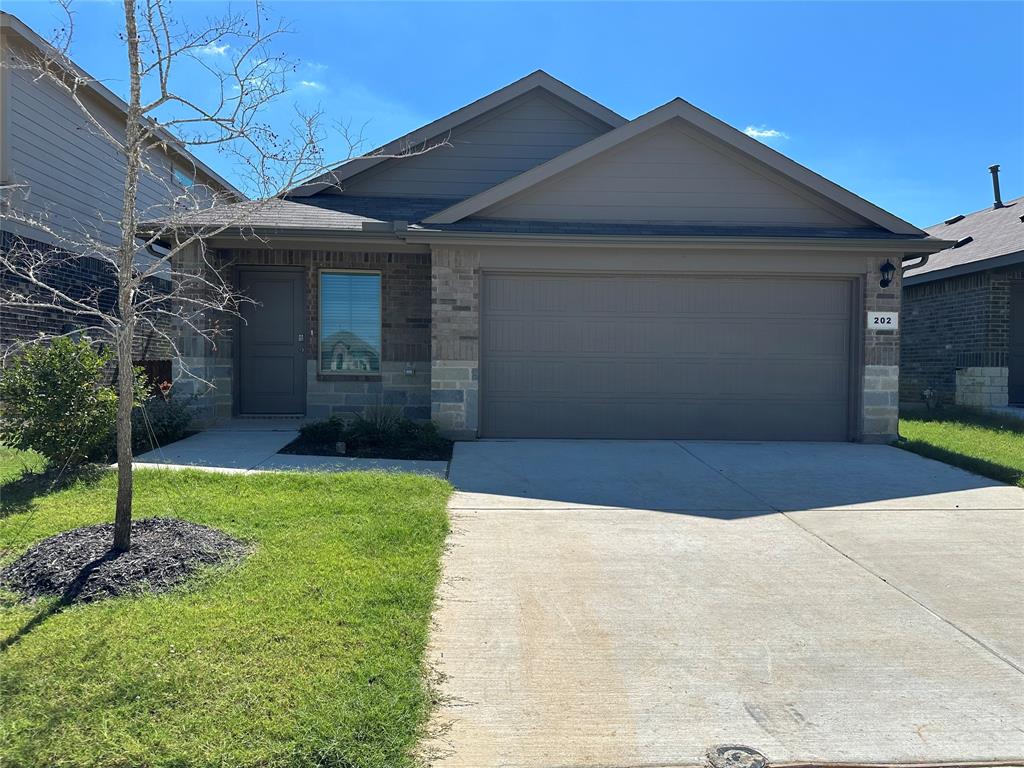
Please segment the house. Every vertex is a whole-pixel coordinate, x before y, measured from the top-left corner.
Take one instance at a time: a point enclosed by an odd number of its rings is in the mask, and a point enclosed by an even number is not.
[[[83,244],[75,253],[85,252],[89,238],[112,246],[118,243],[124,173],[124,158],[93,126],[69,94],[33,66],[44,58],[56,64],[63,60],[58,52],[14,15],[0,11],[0,187],[13,192],[5,196],[0,211],[0,248],[11,249],[16,241],[37,250],[67,249]],[[148,155],[149,171],[140,178],[139,209],[149,216],[163,211],[175,191],[190,188],[236,200],[245,199],[237,189],[168,136],[165,148]],[[0,347],[34,337],[39,333],[63,333],[81,326],[79,321],[57,310],[4,308],[0,308]],[[79,67],[63,59],[64,70],[86,83],[78,92],[89,112],[115,137],[124,137],[126,103]],[[72,295],[83,296],[100,289],[113,304],[115,279],[106,262],[87,257],[61,261],[59,277],[49,276]],[[170,376],[170,351],[156,336],[139,333],[135,353],[138,361],[161,362]],[[25,223],[26,218],[46,223],[43,229]],[[12,275],[0,275],[6,284]]]
[[[211,240],[209,256],[233,270],[238,286],[258,302],[216,348],[193,338],[187,364],[218,386],[200,392],[208,421],[255,415],[302,415],[315,419],[383,404],[399,407],[409,418],[430,418],[455,437],[776,439],[891,441],[897,435],[899,359],[900,264],[949,244],[862,199],[678,98],[630,121],[540,70],[302,185],[244,221],[261,240],[239,233]],[[245,212],[236,206],[213,210],[200,219],[205,225],[234,221]]]
[[[999,165],[990,166],[995,200],[991,206],[967,215],[957,215],[926,230],[935,237],[955,242],[952,246],[931,256],[925,263],[905,271],[903,292],[904,314],[901,396],[906,403],[920,403],[926,389],[937,402],[978,407],[996,407],[1024,403],[1024,196],[1003,203],[999,187]]]

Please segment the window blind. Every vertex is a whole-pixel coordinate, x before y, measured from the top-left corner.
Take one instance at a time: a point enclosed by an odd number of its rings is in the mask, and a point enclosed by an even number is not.
[[[381,275],[332,272],[322,272],[320,276],[320,369],[325,372],[380,373],[381,343]]]

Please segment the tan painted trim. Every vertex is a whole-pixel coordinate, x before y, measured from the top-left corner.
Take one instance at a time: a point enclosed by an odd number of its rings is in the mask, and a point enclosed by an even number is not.
[[[529,75],[436,120],[375,149],[366,155],[343,162],[327,173],[323,173],[301,183],[287,194],[291,197],[306,197],[333,187],[346,180],[415,147],[421,146],[473,119],[503,105],[535,88],[540,88],[584,111],[614,129],[627,123],[625,118],[541,70],[537,70]]]
[[[617,251],[586,249],[536,249],[525,252],[518,249],[495,247],[478,252],[481,271],[569,272],[574,273],[608,272],[619,274],[655,273],[746,274],[788,276],[795,280],[810,274],[837,276],[864,274],[873,262],[882,263],[887,254],[876,252],[851,252],[839,253],[782,251],[767,253],[760,250],[739,248],[717,251],[704,251],[632,248],[626,256]]]
[[[852,280],[850,339],[850,377],[848,399],[849,403],[849,440],[856,442],[862,441],[863,436],[864,363],[867,328],[863,320],[865,316],[865,275],[861,274]]]
[[[677,98],[658,108],[553,159],[444,210],[424,220],[427,224],[451,224],[507,199],[640,134],[672,119],[678,118],[723,143],[745,154],[772,170],[800,184],[828,200],[888,230],[899,234],[926,235],[922,230],[865,200],[681,99]]]
[[[520,233],[452,232],[410,229],[400,234],[389,232],[378,234],[338,230],[312,230],[244,227],[245,231],[253,231],[256,235],[220,234],[207,240],[211,247],[259,248],[292,246],[306,248],[325,246],[329,250],[343,250],[358,247],[385,251],[427,253],[433,247],[479,247],[493,245],[527,247],[547,246],[605,248],[639,247],[709,249],[734,248],[738,246],[772,250],[873,250],[908,254],[933,253],[949,248],[954,242],[929,237],[921,239],[893,240],[837,238],[803,238],[716,236],[679,236],[543,235]]]
[[[929,238],[898,240],[835,238],[805,238],[714,236],[603,236],[482,233],[464,233],[425,231],[421,234],[410,229],[402,236],[406,242],[448,247],[484,246],[493,245],[529,247],[544,246],[606,248],[636,247],[706,249],[734,248],[739,246],[771,250],[802,250],[879,251],[911,254],[936,252],[950,247],[953,242]]]
[[[234,235],[221,235],[203,240],[209,247],[221,249],[291,249],[337,251],[358,251],[388,253],[430,254],[430,248],[423,244],[410,244],[396,238],[390,234],[378,237],[363,235],[357,235],[350,238],[329,232],[312,232],[307,235],[302,233],[264,234],[259,237]]]

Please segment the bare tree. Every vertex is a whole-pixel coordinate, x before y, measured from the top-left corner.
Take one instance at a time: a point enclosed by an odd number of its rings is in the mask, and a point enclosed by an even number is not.
[[[94,84],[69,58],[74,16],[66,3],[67,25],[43,51],[4,65],[21,68],[57,87],[79,107],[90,130],[114,147],[124,166],[123,198],[117,220],[85,222],[79,227],[59,226],[26,204],[25,190],[13,185],[5,189],[4,220],[46,235],[46,247],[19,237],[0,253],[0,268],[5,286],[0,298],[10,309],[55,310],[74,320],[75,334],[85,330],[94,342],[116,349],[118,403],[116,424],[118,485],[113,548],[124,552],[131,546],[132,480],[133,341],[142,333],[161,338],[180,361],[183,331],[215,345],[222,316],[236,314],[245,297],[238,294],[205,246],[207,240],[227,230],[243,230],[297,181],[323,169],[317,114],[296,113],[291,137],[281,137],[265,119],[263,110],[286,91],[285,77],[292,65],[271,48],[285,27],[271,22],[258,0],[248,13],[231,12],[194,29],[174,17],[168,0],[124,0],[124,30],[122,34],[128,86],[123,132],[101,116],[91,95]],[[181,149],[215,145],[231,162],[253,199],[239,203],[201,184],[185,185],[176,179],[167,158]],[[103,264],[116,282],[116,297],[101,289],[72,291],[61,278],[62,269],[81,257],[95,259]],[[190,94],[212,92],[213,98],[202,102]],[[156,277],[171,285],[170,292],[156,287]],[[206,79],[205,87],[195,87],[198,76]],[[116,237],[104,236],[103,229],[116,230]]]

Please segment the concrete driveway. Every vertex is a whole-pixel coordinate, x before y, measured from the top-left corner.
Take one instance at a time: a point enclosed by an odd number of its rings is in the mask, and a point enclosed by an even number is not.
[[[581,441],[481,441],[457,445],[449,477],[459,490],[452,500],[452,528],[430,653],[442,702],[426,752],[440,766],[668,766],[700,763],[708,746],[724,743],[748,744],[776,761],[940,761],[1024,758],[1024,492],[884,445]]]

